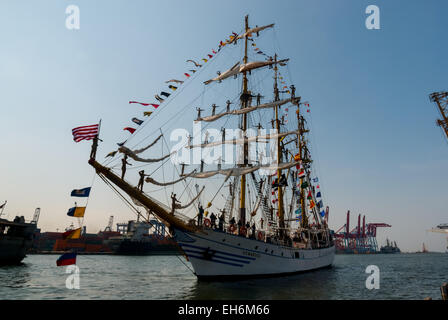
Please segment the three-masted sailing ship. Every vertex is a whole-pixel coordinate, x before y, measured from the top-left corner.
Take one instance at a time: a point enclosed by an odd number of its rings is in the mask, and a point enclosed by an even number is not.
[[[213,104],[211,115],[201,115],[202,109],[196,108],[198,113],[194,123],[211,124],[221,122],[222,139],[210,142],[206,125],[201,128],[199,143],[189,136],[182,147],[184,151],[199,152],[204,149],[230,147],[238,150],[239,161],[236,165],[227,163],[220,157],[210,164],[201,159],[200,163],[191,164],[181,163],[173,164],[170,158],[176,151],[163,155],[159,158],[145,159],[141,154],[160,141],[166,141],[162,125],[156,140],[149,145],[139,149],[131,148],[128,142],[119,144],[118,150],[111,156],[123,155],[125,167],[127,159],[144,162],[148,166],[156,166],[154,172],[165,166],[172,166],[177,176],[172,179],[158,180],[153,174],[145,178],[146,185],[164,189],[173,188],[171,199],[166,195],[167,205],[155,192],[143,190],[143,182],[137,187],[129,182],[112,168],[95,160],[97,141],[93,144],[93,150],[89,163],[100,177],[118,193],[120,188],[134,203],[144,208],[167,226],[193,268],[197,278],[216,278],[284,275],[318,269],[332,265],[335,249],[331,231],[328,226],[328,206],[325,210],[314,185],[313,166],[308,137],[309,130],[304,112],[306,105],[297,94],[294,85],[286,87],[280,68],[286,66],[289,59],[279,59],[275,53],[270,57],[258,48],[254,48],[256,52],[267,56],[265,60],[249,61],[249,50],[256,46],[254,38],[275,25],[250,28],[246,15],[244,30],[239,34],[235,34],[225,43],[226,47],[236,48],[243,44],[243,57],[236,63],[227,64],[230,69],[200,84],[204,89],[215,85],[214,98],[224,83],[238,81],[239,85],[230,88],[237,92],[232,100],[218,101],[223,107]],[[228,119],[235,119],[241,136],[227,139]],[[270,82],[271,91],[260,92],[260,82]],[[196,115],[195,106],[190,105],[188,114]],[[257,73],[263,70],[265,77],[260,79]],[[271,156],[270,161],[265,161],[268,151]],[[270,134],[263,133],[269,128]],[[250,128],[255,134],[249,134]],[[219,49],[224,50],[224,43]]]

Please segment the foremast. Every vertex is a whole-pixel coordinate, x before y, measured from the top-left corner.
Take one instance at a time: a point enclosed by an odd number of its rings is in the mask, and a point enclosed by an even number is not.
[[[246,176],[244,173],[241,177],[240,196],[240,220],[243,226],[246,222]],[[247,71],[243,71],[243,91],[241,97],[241,108],[243,109],[248,107],[249,96]],[[248,166],[248,144],[246,141],[243,146],[243,162],[242,166]],[[246,137],[247,123],[247,114],[245,113],[242,117],[242,129],[244,138]],[[246,35],[245,40],[245,47],[244,64],[248,64],[248,38]],[[248,15],[245,15],[245,33],[249,31]]]

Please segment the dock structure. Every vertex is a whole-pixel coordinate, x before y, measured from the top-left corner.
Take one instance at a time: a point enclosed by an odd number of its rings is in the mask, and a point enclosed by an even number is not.
[[[384,227],[391,227],[391,225],[384,223],[366,223],[365,215],[363,216],[361,225],[361,214],[358,215],[358,222],[354,229],[350,230],[350,211],[348,211],[346,223],[334,233],[337,253],[358,254],[363,254],[378,253],[379,251],[377,240],[376,241],[377,228]]]

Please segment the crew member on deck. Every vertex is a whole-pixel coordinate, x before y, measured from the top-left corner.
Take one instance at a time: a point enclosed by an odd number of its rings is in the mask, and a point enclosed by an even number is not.
[[[218,228],[221,232],[222,231],[224,230],[225,214],[225,210],[223,210],[221,215],[219,217]]]
[[[123,181],[125,176],[126,170],[126,165],[133,165],[127,162],[127,155],[125,154],[122,160],[122,174],[121,178]]]
[[[252,234],[251,236],[254,240],[256,237],[256,230],[255,221],[252,226]]]
[[[238,228],[238,235],[240,235],[240,231],[243,224],[242,223],[241,219],[239,219],[237,224]]]
[[[211,223],[211,228],[214,229],[216,228],[216,216],[213,212],[210,217]]]
[[[199,205],[198,221],[198,225],[201,226],[203,224],[203,220],[204,210],[202,206],[203,205]]]
[[[234,217],[233,217],[229,220],[229,224],[234,227],[235,227],[235,224],[236,222]]]

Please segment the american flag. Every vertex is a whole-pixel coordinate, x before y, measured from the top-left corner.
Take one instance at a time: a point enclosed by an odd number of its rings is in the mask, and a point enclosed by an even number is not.
[[[83,140],[90,140],[97,136],[98,135],[99,127],[99,123],[94,125],[77,127],[73,129],[72,130],[73,138],[75,142],[79,142]]]

